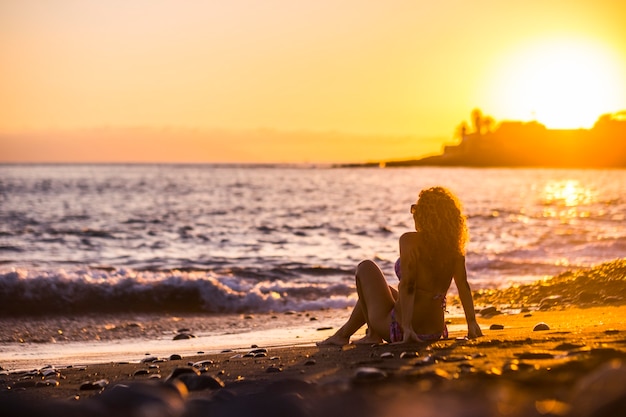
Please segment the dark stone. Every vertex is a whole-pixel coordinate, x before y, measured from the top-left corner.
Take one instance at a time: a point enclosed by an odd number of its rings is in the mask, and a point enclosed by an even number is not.
[[[524,353],[519,353],[515,355],[520,359],[532,360],[539,359],[553,359],[554,355],[550,353],[546,352],[522,352]]]
[[[144,369],[139,369],[134,372],[133,375],[134,376],[146,375],[150,373],[148,370]]]
[[[497,310],[496,307],[490,306],[480,310],[479,314],[483,317],[488,317],[490,316],[502,314],[502,313]]]
[[[504,329],[504,325],[500,324],[492,324],[489,329],[492,330],[500,330]]]
[[[206,374],[198,375],[191,373],[186,373],[177,377],[177,379],[184,383],[189,391],[199,391],[209,389],[213,390],[222,388],[226,385],[218,378]]]
[[[418,357],[419,354],[417,352],[413,351],[405,351],[400,354],[400,358],[403,359],[409,359],[413,358]]]
[[[200,372],[196,369],[192,367],[175,367],[177,368],[173,369],[171,374],[167,377],[166,382],[167,382],[179,377],[179,376],[187,374],[200,375]]]
[[[269,367],[268,367],[266,371],[268,373],[275,373],[282,372],[283,370],[282,368],[278,366],[273,365]]]
[[[173,339],[174,340],[186,340],[191,339],[196,337],[195,335],[188,333],[180,333],[176,335],[175,335]]]
[[[182,356],[178,354],[172,354],[171,356],[170,354],[169,360],[171,361],[182,360]]]
[[[357,383],[361,383],[378,382],[384,380],[388,377],[387,373],[377,368],[371,367],[359,367],[355,372],[353,378],[353,382]]]
[[[104,379],[101,380],[93,382],[85,382],[81,384],[79,389],[82,390],[101,390],[108,386],[109,382],[108,380]]]
[[[534,326],[533,331],[545,331],[550,330],[550,328],[546,323],[542,322],[540,322]]]
[[[576,344],[578,343],[571,343],[568,342],[560,344],[553,349],[555,350],[564,351],[568,351],[576,349],[578,349],[585,346],[586,345],[582,343]]]
[[[207,366],[215,364],[213,360],[204,360],[202,361],[194,362],[192,366],[198,368],[206,367]]]

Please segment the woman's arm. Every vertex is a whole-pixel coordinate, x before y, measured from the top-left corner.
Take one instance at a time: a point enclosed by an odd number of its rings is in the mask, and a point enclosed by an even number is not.
[[[412,321],[415,296],[417,272],[418,263],[416,246],[417,233],[411,232],[402,235],[399,242],[400,250],[400,255],[401,279],[398,286],[398,298],[395,307],[398,318],[403,331],[403,343],[414,341],[421,341],[418,337],[414,330]]]
[[[482,336],[482,332],[476,320],[473,299],[470,287],[467,278],[467,273],[465,263],[465,258],[461,257],[455,266],[454,278],[465,314],[466,319],[468,326],[468,338],[474,338]]]

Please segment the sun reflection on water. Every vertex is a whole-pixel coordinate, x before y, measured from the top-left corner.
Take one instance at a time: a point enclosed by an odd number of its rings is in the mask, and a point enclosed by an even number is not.
[[[551,181],[546,184],[543,191],[543,203],[546,207],[544,210],[544,217],[558,217],[562,218],[589,217],[590,213],[586,210],[581,210],[581,206],[589,205],[593,200],[593,194],[591,190],[584,187],[576,180],[563,180],[561,181]]]

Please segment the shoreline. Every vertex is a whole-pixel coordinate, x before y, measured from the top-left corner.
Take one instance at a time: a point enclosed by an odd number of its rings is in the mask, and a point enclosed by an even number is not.
[[[600,411],[626,409],[626,325],[626,305],[583,308],[563,305],[549,310],[505,314],[477,315],[485,336],[474,340],[464,340],[465,330],[453,330],[449,339],[430,344],[409,345],[323,346],[291,344],[276,346],[257,346],[264,350],[250,356],[257,342],[242,337],[240,347],[227,352],[185,356],[180,359],[141,355],[132,362],[105,362],[88,365],[75,364],[69,367],[45,367],[29,372],[1,372],[0,402],[15,412],[44,412],[48,415],[68,415],[89,409],[97,415],[111,415],[111,402],[125,397],[124,410],[150,403],[175,416],[248,414],[253,410],[259,415],[280,415],[279,410],[287,406],[292,412],[283,415],[339,415],[361,409],[362,415],[391,415],[388,406],[398,415],[407,415],[419,408],[426,415],[516,415],[591,416]],[[464,325],[464,318],[451,318],[452,326]],[[170,377],[176,369],[190,375],[178,378]],[[546,323],[549,330],[534,330],[538,323]],[[326,335],[319,332],[319,341]]]

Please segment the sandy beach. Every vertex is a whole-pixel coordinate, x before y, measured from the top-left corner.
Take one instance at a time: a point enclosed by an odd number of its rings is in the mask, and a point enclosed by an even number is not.
[[[490,415],[524,416],[529,415],[580,416],[621,415],[626,406],[626,313],[626,305],[581,308],[576,306],[555,307],[549,310],[503,314],[496,308],[484,309],[478,318],[485,336],[474,340],[466,340],[462,331],[452,332],[449,339],[430,344],[416,345],[330,346],[318,347],[314,345],[273,347],[251,345],[247,348],[211,354],[164,357],[145,355],[133,361],[43,368],[25,372],[2,371],[0,397],[5,415],[156,415],[179,416],[221,415],[279,415],[302,416],[333,415],[413,415],[417,412],[425,416]],[[450,324],[462,324],[463,319],[455,319]]]

